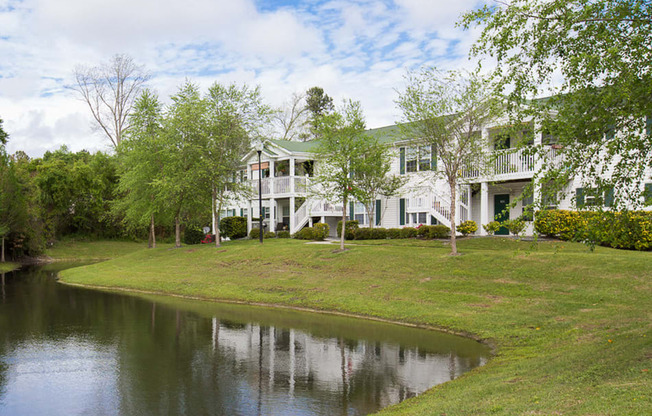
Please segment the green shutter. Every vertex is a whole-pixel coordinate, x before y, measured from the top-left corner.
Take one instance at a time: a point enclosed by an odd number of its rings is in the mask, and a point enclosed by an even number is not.
[[[652,205],[652,183],[647,183],[645,184],[644,193],[644,206],[648,206]]]
[[[400,174],[405,174],[405,149],[406,148],[402,147],[398,150],[400,150]]]
[[[614,202],[614,189],[615,188],[611,187],[605,191],[605,195],[604,200],[605,198],[605,204],[604,202],[605,207],[612,207]]]
[[[350,202],[349,203],[349,220],[354,220],[355,218],[355,207],[354,203]]]
[[[584,207],[584,189],[582,188],[576,188],[576,206],[577,208],[581,208]]]
[[[378,226],[381,224],[381,200],[376,200],[375,219],[375,225]]]
[[[399,201],[399,225],[405,225],[405,220],[406,208],[405,199],[401,198]]]
[[[646,134],[648,135],[652,135],[652,116],[646,116]]]
[[[244,215],[244,209],[242,208],[240,208],[240,216],[243,217]]]
[[[437,169],[437,156],[436,147],[433,143],[431,146],[431,168],[433,171]]]
[[[437,221],[435,217],[431,215],[430,218],[431,221],[430,222],[431,225],[437,225],[438,222]]]

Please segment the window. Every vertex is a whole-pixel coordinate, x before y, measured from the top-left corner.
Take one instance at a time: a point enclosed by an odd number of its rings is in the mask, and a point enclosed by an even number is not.
[[[503,134],[499,134],[495,135],[494,140],[494,150],[500,150],[509,149],[510,147],[510,136],[509,134],[501,133]]]
[[[422,212],[418,213],[418,223],[421,224],[426,224],[427,222],[427,213],[425,212]]]
[[[434,169],[436,166],[433,160],[433,154],[431,145],[425,146],[413,146],[400,148],[400,173],[403,174],[406,172],[410,173],[411,172],[426,171]]]
[[[577,208],[599,206],[612,207],[614,200],[614,188],[610,186],[602,195],[597,188],[576,188],[576,204]]]
[[[646,183],[644,189],[644,205],[647,206],[652,206],[652,183]]]

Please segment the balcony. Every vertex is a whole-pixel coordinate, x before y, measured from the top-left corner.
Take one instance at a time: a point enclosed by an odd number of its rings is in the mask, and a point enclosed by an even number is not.
[[[293,195],[305,196],[309,177],[305,176],[284,176],[280,177],[262,178],[262,197],[285,197]],[[257,180],[250,181],[256,199],[258,197],[259,181]]]
[[[494,152],[486,175],[480,173],[479,169],[471,169],[463,171],[462,177],[467,178],[473,178],[484,177],[496,180],[521,179],[530,177],[537,171],[537,162],[541,162],[542,165],[551,164],[558,164],[561,160],[561,149],[551,146],[546,146],[542,154],[535,154],[529,149],[507,149]]]

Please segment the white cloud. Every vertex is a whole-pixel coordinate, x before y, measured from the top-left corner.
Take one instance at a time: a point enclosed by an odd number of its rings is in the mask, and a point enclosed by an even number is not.
[[[463,32],[452,24],[461,12],[475,5],[475,0],[442,1],[428,0],[332,0],[324,2],[300,2],[295,6],[276,7],[267,1],[263,11],[254,0],[24,0],[0,0],[0,101],[0,115],[11,135],[8,150],[23,149],[36,156],[65,144],[72,149],[107,149],[108,140],[90,129],[92,120],[87,108],[65,86],[71,84],[73,67],[80,64],[93,65],[107,61],[115,53],[127,53],[153,73],[151,86],[165,103],[187,78],[206,88],[215,81],[260,84],[265,98],[278,107],[294,93],[318,84],[339,103],[344,97],[361,100],[370,128],[395,122],[399,118],[394,102],[406,68],[437,64],[444,67],[470,67],[476,63],[467,61],[466,51],[477,35],[476,31]]]

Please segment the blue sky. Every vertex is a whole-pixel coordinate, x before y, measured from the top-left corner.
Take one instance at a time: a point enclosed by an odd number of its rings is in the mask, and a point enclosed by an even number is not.
[[[149,84],[165,102],[187,78],[205,87],[215,82],[259,84],[267,102],[274,107],[282,106],[293,94],[319,85],[338,102],[349,98],[362,101],[369,128],[395,123],[402,118],[394,103],[406,70],[432,64],[442,68],[472,68],[476,63],[467,59],[468,49],[478,34],[477,30],[465,31],[454,27],[459,15],[482,4],[482,0],[311,0],[305,1],[219,0],[4,0],[0,1],[0,115],[10,136],[8,151],[23,150],[34,157],[65,144],[73,150],[108,150],[108,140],[93,129],[89,111],[66,86],[72,84],[72,73],[76,65],[96,65],[119,53],[127,53],[154,75]]]

